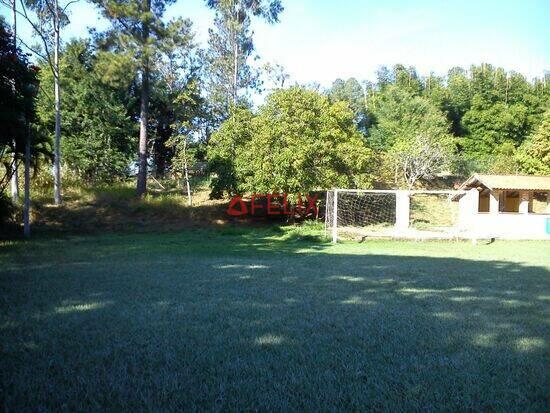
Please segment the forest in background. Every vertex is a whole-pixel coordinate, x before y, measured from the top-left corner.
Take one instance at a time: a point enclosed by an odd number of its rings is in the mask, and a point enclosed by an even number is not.
[[[254,48],[252,24],[257,18],[276,25],[284,6],[279,0],[207,0],[204,5],[214,10],[215,18],[206,47],[201,47],[195,39],[193,22],[186,18],[164,19],[165,10],[173,1],[133,1],[92,0],[111,27],[103,32],[91,31],[88,38],[63,41],[63,28],[69,20],[70,1],[45,0],[37,2],[0,0],[17,18],[1,22],[0,76],[2,80],[2,119],[4,126],[0,136],[2,216],[13,216],[13,204],[20,205],[25,172],[35,188],[50,188],[54,204],[62,204],[63,185],[96,186],[134,179],[138,198],[147,192],[147,178],[177,180],[192,193],[189,175],[198,170],[211,174],[211,197],[218,198],[237,193],[268,192],[305,192],[336,187],[372,188],[417,187],[440,175],[463,177],[474,172],[550,174],[550,74],[534,79],[484,63],[466,68],[451,68],[446,76],[420,76],[415,68],[403,65],[381,66],[375,80],[337,79],[327,90],[314,84],[298,84],[276,63],[263,61]],[[36,45],[29,45],[17,37],[17,19],[29,21],[35,29]],[[261,93],[266,96],[264,104],[254,105],[254,97]]]

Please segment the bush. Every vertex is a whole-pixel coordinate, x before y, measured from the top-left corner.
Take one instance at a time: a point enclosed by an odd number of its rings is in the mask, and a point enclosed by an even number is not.
[[[12,202],[10,198],[4,193],[0,193],[0,225],[12,222],[14,220],[17,208]]]

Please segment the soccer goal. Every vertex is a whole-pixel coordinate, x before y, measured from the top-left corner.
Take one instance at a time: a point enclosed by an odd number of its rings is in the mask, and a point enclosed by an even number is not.
[[[364,190],[336,189],[326,192],[325,234],[335,242],[339,239],[392,238],[431,239],[448,239],[459,238],[459,205],[453,198],[461,191],[385,190]]]

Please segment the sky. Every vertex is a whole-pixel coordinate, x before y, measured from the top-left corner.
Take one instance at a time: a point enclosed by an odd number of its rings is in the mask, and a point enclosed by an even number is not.
[[[285,9],[278,24],[271,25],[255,19],[253,26],[256,51],[264,62],[283,64],[292,82],[320,84],[326,88],[337,78],[355,77],[359,80],[375,80],[376,70],[382,65],[402,64],[415,66],[421,75],[428,75],[431,71],[440,76],[456,65],[466,68],[473,64],[489,63],[522,73],[529,79],[542,76],[545,70],[550,70],[550,0],[476,0],[413,0],[282,0]],[[167,10],[167,17],[182,16],[193,20],[198,41],[206,46],[208,36],[208,28],[212,26],[213,14],[205,5],[203,0],[179,0]],[[100,30],[109,24],[101,20],[93,7],[83,0],[70,6],[71,23],[65,30],[64,39],[87,36],[89,26]],[[19,18],[19,30],[22,36],[29,40],[31,31]],[[9,11],[3,7],[1,13],[10,23]]]

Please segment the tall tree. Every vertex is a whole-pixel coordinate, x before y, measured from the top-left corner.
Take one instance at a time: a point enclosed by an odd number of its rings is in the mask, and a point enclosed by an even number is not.
[[[14,172],[14,159],[22,158],[24,145],[27,139],[27,124],[34,114],[34,92],[36,80],[36,69],[30,65],[25,55],[14,47],[15,40],[12,34],[8,31],[2,18],[0,21],[0,125],[0,161],[4,167],[0,176],[0,193],[3,193],[9,183]]]
[[[73,176],[87,182],[109,182],[119,177],[126,176],[129,165],[134,156],[132,133],[136,130],[127,110],[129,100],[124,85],[112,85],[104,83],[101,62],[87,40],[73,40],[64,47],[61,54],[62,60],[60,67],[64,96],[62,125],[64,132],[62,146],[64,165]],[[50,104],[51,94],[45,89],[39,93],[37,105],[38,118],[41,124],[49,128],[51,127],[52,109]],[[41,70],[41,84],[51,84],[51,73],[47,70]],[[105,58],[105,54],[101,54],[101,59]]]
[[[34,120],[35,110],[35,98],[38,88],[37,72],[38,68],[30,64],[26,56],[14,46],[15,39],[6,29],[1,18],[0,20],[0,123],[2,127],[0,131],[0,161],[4,166],[5,173],[0,175],[0,205],[3,201],[2,197],[5,187],[10,182],[10,176],[13,171],[13,154],[18,153],[17,158],[25,157],[25,182],[24,225],[25,236],[30,235],[29,219],[30,197],[29,187],[30,181],[31,155],[35,161],[46,149],[43,139],[35,139],[31,141],[32,134],[30,124]],[[0,206],[0,215],[3,208]],[[0,216],[1,221],[4,217]]]
[[[23,17],[33,29],[33,33],[40,39],[40,49],[33,48],[21,40],[21,44],[46,61],[53,75],[54,83],[54,114],[55,120],[54,135],[54,165],[53,169],[54,181],[54,203],[59,206],[62,201],[61,174],[61,90],[59,68],[59,62],[61,42],[61,30],[68,23],[67,8],[76,1],[66,0],[62,3],[58,0],[20,0],[20,8],[15,10],[16,14]],[[5,5],[9,0],[0,0]]]
[[[149,114],[150,82],[151,72],[155,70],[155,58],[163,40],[172,33],[170,27],[162,19],[167,6],[171,4],[176,0],[92,0],[99,6],[104,17],[110,21],[112,28],[99,36],[104,46],[116,49],[119,53],[134,57],[138,68],[141,82],[139,121],[138,168],[136,191],[138,196],[145,195],[147,188],[148,158],[148,132]]]
[[[420,178],[431,178],[435,173],[450,169],[453,160],[454,144],[452,136],[448,132],[448,123],[443,113],[432,103],[426,98],[419,96],[414,96],[411,92],[397,86],[392,85],[385,88],[382,92],[375,111],[376,123],[371,130],[369,142],[378,150],[384,163],[379,173],[389,181],[391,174],[396,185],[400,186],[404,184],[411,189]]]
[[[252,32],[250,28],[251,18],[255,16],[264,19],[270,23],[278,22],[278,18],[283,9],[281,0],[206,0],[206,4],[215,11],[214,29],[209,29],[209,49],[207,55],[207,60],[209,64],[209,90],[210,100],[214,108],[214,113],[219,123],[229,116],[230,108],[246,101],[246,93],[249,89],[258,87],[258,76],[250,66],[248,61],[254,50]]]
[[[165,172],[171,170],[173,157],[179,152],[181,146],[173,144],[173,138],[187,136],[192,133],[195,137],[199,132],[197,128],[199,122],[207,116],[205,109],[204,100],[201,95],[202,89],[201,75],[203,66],[200,57],[200,51],[194,41],[194,34],[190,20],[181,20],[179,29],[175,30],[178,34],[167,39],[163,44],[161,55],[156,59],[157,70],[152,79],[151,109],[152,145],[152,156],[156,177],[164,177]]]
[[[396,86],[414,95],[418,95],[422,90],[422,83],[417,73],[415,68],[411,66],[407,67],[401,64],[396,64],[393,68],[392,73],[392,77]]]
[[[339,101],[347,102],[350,108],[355,113],[355,121],[358,129],[366,136],[369,125],[369,117],[367,111],[367,92],[359,82],[354,78],[350,78],[347,80],[337,79],[328,91],[329,99],[334,102]]]
[[[11,194],[13,202],[18,202],[19,198],[19,190],[18,167],[18,161],[17,156],[15,151],[13,155],[14,159],[14,169],[11,181]],[[11,0],[12,14],[12,26],[13,40],[14,52],[17,53],[17,0]]]

